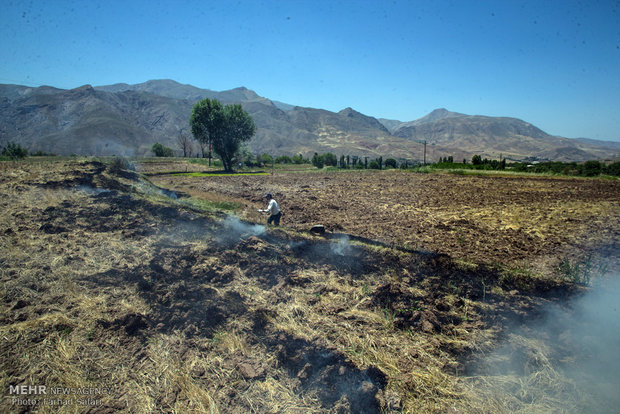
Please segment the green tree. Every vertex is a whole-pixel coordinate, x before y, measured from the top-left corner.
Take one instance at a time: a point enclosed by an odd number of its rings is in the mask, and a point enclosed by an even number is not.
[[[213,138],[221,128],[223,123],[222,115],[223,111],[223,107],[221,103],[214,99],[205,98],[194,105],[190,119],[190,125],[192,133],[195,139],[207,147],[207,153],[206,155],[209,160],[209,166],[211,165],[213,144]]]
[[[480,155],[474,155],[472,158],[472,164],[475,165],[481,165],[482,163],[482,159]]]
[[[313,166],[320,169],[324,167],[324,159],[322,155],[317,155],[319,154],[315,152],[313,156],[311,161]]]
[[[173,157],[174,153],[172,149],[164,146],[163,145],[159,143],[155,143],[152,147],[151,149],[153,153],[154,153],[156,157]]]
[[[260,156],[262,164],[267,165],[269,165],[273,164],[274,160],[272,156],[269,154],[265,153]]]
[[[220,102],[214,99],[205,98],[194,105],[190,120],[192,132],[197,140],[207,143],[214,152],[218,154],[226,171],[232,171],[235,157],[242,143],[250,140],[257,130],[252,117],[238,104],[222,106]],[[211,155],[209,150],[209,160]]]
[[[582,175],[590,177],[600,175],[600,174],[602,170],[602,166],[600,162],[595,160],[589,160],[591,161],[587,161],[583,164],[582,171]]]
[[[212,137],[213,143],[213,149],[219,156],[223,163],[225,171],[233,171],[233,161],[238,150],[243,142],[249,141],[256,132],[256,127],[254,122],[250,115],[239,104],[225,105],[223,112],[223,123],[219,132]]]
[[[329,152],[322,155],[324,162],[325,165],[328,166],[337,166],[337,156],[332,153]]]
[[[386,168],[397,168],[397,162],[396,160],[392,158],[389,158],[385,160],[384,164]]]
[[[1,155],[9,157],[13,159],[20,159],[24,158],[28,155],[28,151],[20,145],[13,142],[9,142],[6,147],[3,147]]]
[[[299,155],[294,155],[292,158],[293,163],[296,164],[303,164],[305,161],[302,154],[297,154]]]
[[[615,176],[620,176],[620,162],[614,162],[606,167],[605,170],[607,174]]]

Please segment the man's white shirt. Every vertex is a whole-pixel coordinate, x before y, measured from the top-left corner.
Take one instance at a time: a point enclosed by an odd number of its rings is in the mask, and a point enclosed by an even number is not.
[[[275,199],[271,199],[266,210],[264,211],[270,213],[270,215],[274,215],[279,213],[280,211],[279,207]]]

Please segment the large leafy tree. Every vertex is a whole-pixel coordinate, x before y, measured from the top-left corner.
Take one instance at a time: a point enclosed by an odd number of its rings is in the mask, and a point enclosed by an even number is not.
[[[209,148],[209,158],[211,158],[211,150],[218,154],[226,171],[232,171],[234,158],[242,143],[250,140],[257,130],[252,118],[240,105],[236,104],[223,106],[218,100],[206,98],[195,104],[190,119],[191,130],[196,139],[207,144]]]
[[[232,105],[226,105],[223,110],[223,127],[220,133],[213,137],[213,149],[220,157],[226,171],[232,171],[234,158],[242,143],[250,140],[257,130],[254,122],[250,115],[237,103]]]
[[[207,148],[207,156],[209,160],[209,165],[211,165],[212,153],[212,137],[217,134],[217,129],[221,127],[223,107],[221,103],[214,99],[205,98],[194,105],[190,119],[190,125],[193,137]]]

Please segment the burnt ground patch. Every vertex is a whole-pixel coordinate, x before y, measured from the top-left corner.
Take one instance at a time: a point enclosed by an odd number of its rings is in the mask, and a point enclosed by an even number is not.
[[[181,237],[173,244],[173,238],[162,230],[162,242],[154,247],[150,260],[130,269],[113,269],[86,277],[81,281],[90,289],[112,288],[120,285],[130,287],[149,304],[150,312],[143,314],[130,313],[115,314],[112,321],[98,324],[108,332],[119,330],[144,342],[155,332],[170,334],[180,331],[187,339],[206,338],[216,341],[216,334],[235,320],[248,317],[250,307],[239,293],[225,289],[238,283],[241,276],[253,279],[266,289],[276,289],[287,283],[289,275],[309,268],[320,269],[327,267],[339,273],[355,267],[345,265],[323,256],[334,255],[328,243],[319,242],[319,249],[305,242],[307,250],[300,250],[293,261],[284,260],[290,255],[289,242],[267,237],[250,236],[230,246],[224,246],[214,243],[200,250],[181,244],[195,236],[221,231],[221,227],[207,220],[203,221],[181,214],[163,214],[167,221],[165,227]],[[259,329],[255,324],[246,334],[250,341],[266,348],[267,352],[277,356],[275,366],[265,366],[240,358],[235,364],[247,381],[257,380],[279,367],[284,367],[289,382],[299,394],[316,396],[324,410],[339,412],[381,412],[381,393],[387,382],[386,376],[376,366],[360,370],[342,353],[285,332],[275,332],[267,325]],[[148,206],[140,203],[128,203],[123,198],[120,204],[137,211]],[[215,256],[220,259],[208,267],[203,266],[203,258]],[[363,249],[356,247],[355,253],[361,257]],[[336,255],[342,260],[343,255]]]
[[[381,413],[381,392],[387,384],[387,376],[376,367],[371,366],[363,370],[359,369],[348,360],[345,355],[333,349],[329,349],[308,341],[283,332],[271,332],[261,338],[268,347],[274,350],[278,361],[286,370],[293,381],[295,389],[299,393],[316,394],[324,408],[332,412],[369,413]]]
[[[152,281],[153,275],[140,272],[127,272],[109,271],[104,274],[96,275],[88,278],[88,286],[114,286],[125,283],[133,283],[141,296],[148,301],[150,308],[149,314],[137,315],[141,321],[140,329],[146,329],[166,333],[181,332],[187,337],[198,335],[209,338],[226,322],[231,318],[244,314],[247,310],[241,297],[234,292],[218,293],[215,289],[193,286],[182,279],[169,284],[165,283],[162,279]],[[119,320],[124,322],[126,315],[122,315]],[[115,326],[121,326],[125,323],[120,323]],[[131,328],[132,332],[138,330]]]

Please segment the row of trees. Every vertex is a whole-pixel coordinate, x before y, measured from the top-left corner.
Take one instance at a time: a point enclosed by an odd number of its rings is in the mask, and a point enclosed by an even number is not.
[[[579,176],[592,177],[600,175],[607,175],[620,177],[620,162],[615,162],[610,164],[606,164],[595,160],[591,160],[583,163],[569,162],[542,162],[534,164],[524,163],[518,163],[510,164],[513,170],[522,172],[547,173],[568,175]]]
[[[22,159],[28,156],[54,156],[57,154],[43,152],[45,151],[38,150],[34,152],[30,152],[25,148],[20,145],[13,142],[8,142],[4,147],[0,147],[0,156],[9,158],[13,160]],[[71,155],[74,156],[74,154]]]
[[[2,148],[1,155],[5,157],[8,157],[12,159],[20,159],[25,158],[28,154],[28,150],[13,142],[9,142],[7,145]]]
[[[439,162],[433,165],[434,168],[449,168],[447,169],[461,168],[487,170],[504,170],[506,167],[506,159],[497,160],[493,159],[483,158],[479,155],[473,155],[470,165],[465,158],[462,163],[454,163],[454,156],[440,157]]]
[[[330,166],[345,169],[351,168],[358,169],[372,169],[395,168],[407,168],[411,165],[406,161],[399,163],[395,158],[388,158],[384,160],[382,156],[369,160],[370,157],[363,157],[346,155],[341,155],[340,158],[329,152],[322,154],[314,153],[311,162],[316,168],[322,168],[325,166]]]
[[[503,170],[507,168],[513,171],[521,172],[544,173],[559,174],[577,176],[592,177],[601,175],[620,176],[620,162],[615,162],[610,164],[606,164],[596,160],[592,160],[581,163],[573,162],[563,162],[555,161],[531,163],[525,162],[514,162],[507,165],[505,157],[500,160],[490,160],[479,155],[474,155],[469,164],[465,158],[462,163],[454,163],[452,156],[443,158],[440,158],[440,162],[432,165],[433,168],[460,169]]]
[[[284,155],[285,156],[278,156],[274,158],[272,155],[266,153],[253,155],[246,147],[242,147],[237,156],[238,162],[248,167],[256,167],[267,166],[275,164],[302,164],[309,163],[309,160],[305,159],[301,154],[295,155],[292,157]]]

